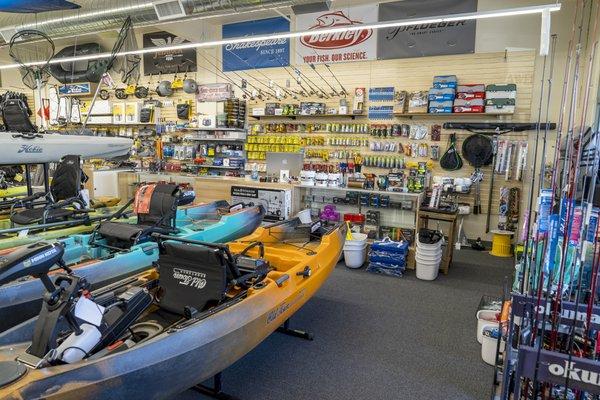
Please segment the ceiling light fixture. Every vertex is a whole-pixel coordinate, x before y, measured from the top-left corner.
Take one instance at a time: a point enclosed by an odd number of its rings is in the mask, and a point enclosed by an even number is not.
[[[490,11],[481,11],[469,13],[455,14],[437,17],[430,17],[372,23],[368,24],[346,26],[335,28],[319,29],[294,32],[290,32],[226,39],[195,43],[186,43],[175,45],[120,52],[117,56],[140,55],[152,53],[178,50],[203,48],[260,41],[269,41],[281,39],[291,39],[309,35],[317,35],[343,33],[371,29],[375,30],[408,26],[424,25],[465,20],[472,20],[516,16],[555,12],[561,9],[560,3],[542,5]],[[90,55],[59,58],[51,60],[50,64],[110,58],[112,54],[107,52]],[[19,68],[20,64],[0,65],[0,70]],[[24,65],[29,66],[42,65],[46,62],[32,62]]]

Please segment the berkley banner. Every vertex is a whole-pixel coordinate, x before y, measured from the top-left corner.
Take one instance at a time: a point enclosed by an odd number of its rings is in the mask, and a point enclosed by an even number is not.
[[[298,38],[296,44],[297,53],[296,64],[332,63],[371,60],[376,59],[377,41],[377,36],[371,28],[339,33],[308,35]],[[378,14],[376,5],[351,7],[323,12],[303,14],[296,16],[296,29],[300,31],[350,26],[359,26],[363,24],[376,22]]]
[[[443,55],[473,53],[475,49],[475,42],[476,20],[471,20],[453,21],[382,29],[378,30],[377,53],[379,59],[409,58],[414,57]],[[473,12],[477,11],[477,0],[405,0],[379,4],[379,22],[435,16],[439,15],[441,10],[446,14]]]
[[[245,70],[249,69],[288,66],[290,63],[290,43],[289,39],[274,39],[263,41],[255,41],[244,43],[229,44],[222,46],[223,71],[228,71]],[[289,21],[282,17],[271,18],[223,25],[222,30],[222,35],[223,39],[234,38],[283,32],[289,32],[290,28]]]

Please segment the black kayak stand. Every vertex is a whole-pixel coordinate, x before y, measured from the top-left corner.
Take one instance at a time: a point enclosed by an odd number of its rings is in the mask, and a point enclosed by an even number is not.
[[[219,400],[242,400],[239,398],[228,394],[222,391],[223,382],[222,371],[213,376],[213,383],[212,387],[207,385],[201,384],[195,385],[192,389],[208,397]],[[290,336],[299,338],[311,341],[314,340],[314,334],[310,332],[289,328],[290,320],[288,319],[275,331]]]
[[[196,391],[209,397],[219,400],[241,400],[240,398],[230,395],[222,391],[222,371],[213,376],[213,383],[212,387],[206,385],[200,384],[197,385],[192,388]]]
[[[282,326],[278,327],[276,331],[283,334],[294,337],[296,337],[307,340],[311,341],[314,340],[314,334],[310,332],[304,331],[303,330],[291,329],[289,326],[289,319],[287,319]]]

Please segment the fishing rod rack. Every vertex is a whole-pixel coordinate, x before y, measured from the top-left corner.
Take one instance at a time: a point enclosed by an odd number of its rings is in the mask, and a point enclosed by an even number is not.
[[[524,388],[523,382],[534,379],[540,382],[556,385],[565,385],[566,377],[570,378],[569,389],[584,391],[589,395],[600,395],[600,361],[582,357],[576,357],[557,351],[553,351],[522,344],[514,348],[513,344],[518,334],[517,330],[522,331],[529,328],[522,322],[537,320],[537,329],[543,329],[540,318],[552,316],[553,303],[538,304],[537,298],[533,296],[513,293],[511,297],[512,313],[507,333],[505,357],[503,364],[502,393],[494,399],[505,400],[520,398],[520,394]],[[588,314],[587,304],[580,304],[570,301],[562,301],[557,317],[558,321],[558,331],[566,333],[574,326],[585,330],[585,324]],[[591,314],[589,330],[600,331],[600,305],[594,305]],[[511,381],[514,382],[511,388]],[[545,330],[550,333],[549,329]]]

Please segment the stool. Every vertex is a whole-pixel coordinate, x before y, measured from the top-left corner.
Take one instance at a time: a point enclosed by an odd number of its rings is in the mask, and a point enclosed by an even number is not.
[[[512,257],[512,237],[515,233],[511,231],[501,230],[492,230],[491,233],[493,234],[492,243],[492,248],[489,254],[498,257]]]

